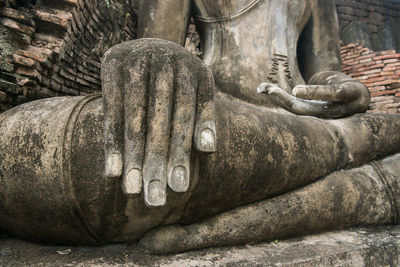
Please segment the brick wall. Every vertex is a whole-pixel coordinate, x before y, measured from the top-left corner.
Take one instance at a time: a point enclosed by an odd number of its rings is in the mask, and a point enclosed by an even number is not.
[[[357,43],[376,51],[383,51],[393,49],[400,51],[400,0],[336,0],[339,21],[341,32],[341,39],[346,43]]]
[[[344,72],[366,84],[370,90],[371,94],[371,103],[369,112],[384,113],[400,113],[400,21],[400,0],[336,0],[342,43],[342,67]]]
[[[11,0],[0,0],[0,64],[0,112],[27,101],[45,97],[63,95],[81,95],[100,90],[100,58],[105,51],[113,45],[136,37],[136,16],[129,0],[56,0],[21,1]]]
[[[341,51],[342,57],[342,68],[345,73],[362,82],[368,87],[371,93],[371,103],[369,112],[382,113],[400,113],[400,53],[398,53],[394,50],[375,52],[360,45],[352,44],[342,45]]]

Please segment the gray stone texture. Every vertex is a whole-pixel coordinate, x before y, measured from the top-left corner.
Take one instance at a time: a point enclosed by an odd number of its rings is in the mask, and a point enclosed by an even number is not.
[[[336,169],[347,168],[396,152],[400,146],[400,138],[385,139],[384,136],[397,136],[400,121],[395,115],[360,115],[336,121],[326,121],[308,117],[287,116],[271,113],[267,116],[253,105],[236,102],[221,96],[216,98],[217,131],[221,137],[216,154],[198,154],[198,163],[192,162],[193,175],[188,193],[181,194],[169,190],[167,205],[158,208],[145,206],[143,194],[126,196],[121,192],[121,179],[105,179],[103,175],[104,165],[103,110],[101,97],[53,98],[25,104],[1,114],[0,127],[2,134],[0,139],[1,177],[2,198],[0,220],[1,227],[20,237],[37,241],[67,244],[99,244],[137,240],[150,229],[160,225],[175,223],[193,223],[230,209],[267,198],[267,200],[237,209],[210,219],[202,223],[176,228],[162,228],[149,236],[143,245],[160,252],[229,244],[236,244],[259,239],[274,239],[355,225],[396,223],[398,194],[398,155],[382,162],[383,176],[376,171],[382,169],[367,165],[362,168],[336,172],[319,181],[301,189],[275,198],[268,198],[287,192],[314,181]],[[169,239],[171,230],[176,239]],[[152,242],[161,236],[162,242]],[[390,188],[392,193],[388,195],[385,188]]]
[[[298,1],[225,1],[208,4],[202,0],[193,1],[194,19],[198,23],[204,52],[202,61],[177,44],[183,44],[190,15],[189,1],[181,0],[150,0],[141,6],[138,33],[143,38],[114,46],[105,53],[102,62],[101,82],[103,95],[52,98],[24,104],[0,114],[0,227],[15,236],[36,241],[63,244],[101,245],[109,243],[138,241],[142,248],[157,254],[273,240],[356,226],[398,224],[400,209],[400,155],[399,116],[387,115],[352,114],[365,111],[369,102],[369,92],[363,84],[340,72],[338,25],[333,0]],[[59,13],[57,19],[36,6],[34,13],[39,20],[58,21],[54,31],[69,23],[69,12]],[[35,31],[8,20],[3,20],[3,26],[32,35]],[[35,61],[10,53],[15,62],[36,66]],[[327,120],[316,117],[341,119]]]
[[[161,256],[146,254],[134,245],[120,244],[101,247],[90,247],[48,246],[33,244],[13,239],[0,239],[0,266],[7,266],[107,266],[277,266],[316,267],[323,266],[376,267],[380,266],[391,267],[396,267],[400,265],[400,227],[366,228],[360,228],[343,231],[330,232],[322,234],[288,240],[276,240],[270,243],[252,244],[244,246],[216,248],[178,254]],[[67,253],[62,256],[58,253]]]

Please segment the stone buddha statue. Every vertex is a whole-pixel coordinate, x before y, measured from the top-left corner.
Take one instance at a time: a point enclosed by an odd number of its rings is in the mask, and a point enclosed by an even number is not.
[[[400,155],[400,119],[399,115],[353,114],[367,111],[370,93],[363,84],[340,72],[338,24],[333,0],[147,0],[140,3],[139,30],[140,39],[116,45],[105,53],[102,65],[102,96],[54,98],[28,103],[0,115],[0,228],[24,238],[66,244],[102,244],[112,242],[140,241],[140,245],[153,252],[166,253],[223,245],[231,245],[282,238],[351,226],[398,223],[400,200]],[[201,39],[202,59],[195,57],[182,47],[190,17],[194,17]]]

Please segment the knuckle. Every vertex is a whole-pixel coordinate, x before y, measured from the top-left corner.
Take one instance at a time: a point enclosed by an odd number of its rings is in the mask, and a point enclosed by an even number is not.
[[[344,86],[340,84],[335,86],[336,87],[335,90],[336,88],[335,92],[337,97],[341,98],[345,98],[347,94],[347,88],[344,87],[346,86]]]
[[[120,60],[125,57],[126,54],[129,49],[129,44],[132,42],[125,42],[127,43],[123,43],[115,45],[108,49],[104,54],[102,61],[105,62],[117,59]]]

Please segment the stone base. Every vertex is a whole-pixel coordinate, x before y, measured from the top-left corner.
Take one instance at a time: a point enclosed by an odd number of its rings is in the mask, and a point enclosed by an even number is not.
[[[282,241],[278,240],[268,243],[235,247],[227,247],[197,251],[174,255],[158,256],[145,254],[142,250],[133,245],[118,244],[101,247],[67,247],[38,245],[19,240],[8,238],[0,239],[0,266],[19,266],[23,265],[60,266],[102,266],[106,265],[141,266],[242,266],[355,266],[400,266],[400,226],[393,227],[363,228],[332,232],[300,238]]]

